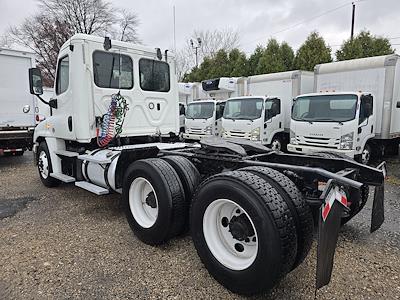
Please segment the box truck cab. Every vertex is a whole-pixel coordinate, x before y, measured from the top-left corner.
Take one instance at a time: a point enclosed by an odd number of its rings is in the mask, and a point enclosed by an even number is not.
[[[377,156],[384,154],[397,154],[399,150],[400,126],[400,64],[398,55],[386,55],[318,65],[315,68],[315,77],[314,90],[318,94],[299,96],[293,108],[291,127],[291,142],[288,148],[291,152],[304,153],[309,153],[317,151],[336,151],[355,158],[364,163],[368,163],[372,155]]]
[[[220,136],[221,128],[221,120],[225,105],[225,100],[216,100],[210,99],[208,100],[198,100],[188,104],[187,106],[185,118],[185,132],[183,135],[184,139],[191,140],[199,140],[202,138],[213,136]]]
[[[227,99],[225,106],[225,110],[222,119],[222,137],[227,138],[241,138],[246,139],[266,145],[270,145],[273,149],[278,150],[282,149],[283,139],[278,133],[282,132],[283,128],[284,116],[282,113],[281,100],[275,97],[246,96]]]
[[[294,152],[308,154],[319,151],[323,148],[330,151],[334,151],[352,157],[359,157],[362,162],[366,163],[369,159],[371,150],[368,141],[376,136],[374,130],[376,126],[376,105],[372,94],[366,93],[343,92],[341,93],[321,93],[304,95],[297,97],[293,105],[291,127],[291,139],[287,150]]]

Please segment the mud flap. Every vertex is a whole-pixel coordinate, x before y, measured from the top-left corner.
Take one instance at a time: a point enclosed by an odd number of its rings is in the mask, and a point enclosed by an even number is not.
[[[339,232],[341,225],[341,219],[345,210],[347,209],[347,199],[346,195],[337,184],[334,184],[332,180],[330,180],[322,196],[325,200],[324,205],[321,206],[319,215],[318,238],[317,257],[316,290],[326,285],[330,282],[333,266],[334,256]]]
[[[382,186],[375,186],[373,205],[372,209],[371,224],[370,232],[372,233],[380,228],[384,221],[384,184],[380,185]],[[382,171],[384,177],[386,178],[387,171],[386,168],[386,162],[383,162],[376,168]]]

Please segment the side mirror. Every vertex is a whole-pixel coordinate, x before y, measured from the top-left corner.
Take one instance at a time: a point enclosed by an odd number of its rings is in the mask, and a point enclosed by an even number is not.
[[[42,95],[43,93],[43,87],[41,71],[37,68],[30,68],[29,71],[29,77],[30,93],[34,95]]]

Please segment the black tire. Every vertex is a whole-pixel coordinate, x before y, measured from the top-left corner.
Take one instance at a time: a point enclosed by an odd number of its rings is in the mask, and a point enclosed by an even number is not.
[[[347,223],[362,210],[366,203],[368,199],[369,195],[369,186],[365,184],[361,187],[360,193],[361,192],[360,198],[360,202],[352,202],[348,216],[342,218],[341,220],[341,224],[343,225]],[[329,152],[317,152],[313,154],[320,157],[329,158],[341,158],[355,161],[353,159],[345,155],[340,153],[331,152],[327,151]]]
[[[53,172],[52,168],[52,164],[50,154],[48,148],[47,143],[43,141],[39,145],[38,149],[37,150],[37,159],[38,165],[37,163],[39,175],[42,182],[45,186],[50,188],[53,187],[57,186],[62,182],[52,177],[49,175]],[[48,173],[47,177],[41,172],[41,168],[43,168],[43,165],[40,158],[43,151],[46,154],[47,164],[48,167],[46,168]]]
[[[192,162],[190,162],[187,158],[180,156],[165,156],[161,158],[168,162],[174,169],[177,173],[180,179],[184,189],[185,193],[185,199],[189,204],[192,200],[193,195],[200,182],[200,174],[199,172]]]
[[[137,161],[131,164],[126,171],[124,177],[122,197],[123,201],[122,205],[126,215],[128,223],[136,236],[145,243],[151,245],[159,245],[180,234],[183,230],[188,214],[186,208],[184,192],[183,187],[178,175],[172,167],[167,162],[157,158],[152,158]],[[129,191],[132,183],[135,179],[140,177],[145,179],[153,186],[158,205],[158,214],[154,224],[147,228],[140,225],[134,217],[130,207]]]
[[[196,189],[200,183],[200,179],[201,177],[199,172],[195,166],[187,158],[180,156],[166,156],[161,158],[169,163],[174,169],[178,175],[183,187],[185,195],[185,210],[187,215],[189,215],[189,207]],[[187,217],[182,233],[185,234],[189,231],[189,222]]]
[[[233,292],[248,295],[259,293],[269,290],[275,286],[279,280],[289,272],[293,266],[297,250],[297,241],[295,224],[288,207],[275,188],[260,177],[248,172],[232,171],[215,175],[204,181],[200,186],[193,200],[190,214],[191,232],[195,247],[200,258],[211,275],[220,283]],[[213,255],[206,241],[203,226],[203,220],[208,207],[220,199],[228,199],[241,207],[251,219],[257,235],[258,250],[254,259],[246,268],[239,270],[225,266]],[[221,225],[226,227],[229,225]]]
[[[363,152],[362,154],[356,156],[355,159],[358,162],[363,164],[368,165],[371,160],[371,159],[373,156],[373,154],[371,146],[367,143],[364,147]],[[368,154],[364,154],[365,151]]]
[[[294,269],[304,261],[308,254],[312,246],[314,225],[312,212],[309,206],[296,186],[287,176],[271,168],[254,166],[240,169],[237,171],[245,171],[250,172],[261,177],[278,191],[281,196],[286,203],[293,217],[295,223],[297,236],[297,255],[292,269]]]
[[[277,151],[281,151],[286,152],[287,150],[287,144],[285,140],[282,136],[278,135],[272,139],[270,146],[271,149]],[[274,147],[275,144],[280,144],[279,149]]]

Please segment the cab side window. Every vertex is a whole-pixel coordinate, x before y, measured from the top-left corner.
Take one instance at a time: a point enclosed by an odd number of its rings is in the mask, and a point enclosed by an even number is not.
[[[281,113],[281,104],[280,99],[274,98],[276,99],[268,99],[265,103],[265,120],[268,120]]]
[[[216,120],[220,119],[223,115],[225,106],[225,102],[221,102],[223,103],[217,103],[216,116]]]
[[[178,114],[182,115],[185,115],[185,106],[183,104],[179,104],[180,113]]]
[[[56,94],[59,95],[63,93],[68,89],[69,83],[69,58],[70,57],[66,56],[59,60],[57,69],[56,90]]]
[[[373,113],[373,97],[370,95],[366,95],[361,98],[360,112],[359,117],[359,124],[361,124],[370,117]]]

